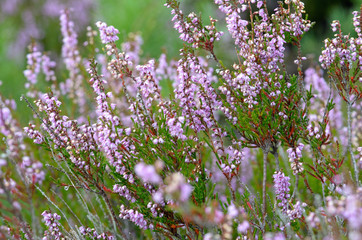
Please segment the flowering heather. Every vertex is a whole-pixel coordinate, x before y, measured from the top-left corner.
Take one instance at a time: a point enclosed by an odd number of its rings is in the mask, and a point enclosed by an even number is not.
[[[51,239],[55,238],[53,239],[59,240],[63,238],[63,236],[61,232],[59,226],[60,228],[59,220],[62,218],[57,214],[55,213],[53,214],[49,212],[45,211],[41,214],[43,216],[43,220],[45,224],[48,228],[49,229],[44,232],[44,236],[43,238],[44,240]]]
[[[282,202],[278,203],[279,208],[280,207],[281,207],[283,212],[286,212],[288,208],[288,201],[290,197],[289,190],[290,192],[289,186],[290,188],[290,178],[284,175],[284,173],[280,172],[276,172],[273,176],[274,182],[274,186],[276,195],[276,199],[280,200]]]
[[[325,45],[322,53],[319,58],[322,68],[327,70],[332,82],[337,89],[337,92],[347,105],[347,127],[348,141],[347,145],[354,171],[354,177],[356,182],[359,182],[359,168],[357,165],[352,148],[352,107],[355,105],[359,105],[358,102],[362,97],[361,81],[362,61],[362,36],[361,31],[362,27],[361,20],[361,14],[362,10],[353,12],[353,21],[354,29],[357,35],[356,39],[348,35],[343,35],[339,21],[335,21],[331,24],[332,30],[335,34],[333,39],[327,39],[324,41]]]
[[[117,35],[120,32],[112,26],[107,26],[107,24],[103,22],[98,21],[96,24],[96,25],[99,29],[100,33],[100,37],[103,44],[113,43],[119,39]]]
[[[302,152],[304,145],[305,144],[299,143],[297,147],[295,148],[291,148],[287,149],[288,157],[289,157],[289,161],[291,164],[291,169],[293,170],[293,174],[295,175],[303,171],[302,162],[301,164],[300,160],[302,156]],[[317,136],[316,138],[318,138]]]
[[[82,226],[78,228],[80,229],[79,230],[83,236],[88,236],[95,239],[113,240],[116,239],[111,235],[109,235],[105,233],[98,234],[96,230],[93,227],[92,229],[88,227],[89,228]]]
[[[360,169],[362,165],[361,100],[362,10],[353,13],[353,24],[357,37],[342,34],[339,21],[331,23],[335,38],[326,40],[320,58],[321,66],[303,67],[302,39],[313,24],[307,19],[304,4],[301,0],[284,0],[272,12],[265,1],[249,0],[214,0],[215,7],[219,12],[219,21],[212,17],[205,21],[203,14],[186,13],[181,3],[175,0],[165,0],[165,11],[171,11],[171,21],[183,45],[176,60],[164,53],[158,58],[150,59],[142,55],[142,38],[137,34],[120,37],[122,30],[101,21],[87,27],[85,37],[76,27],[75,12],[65,9],[60,14],[60,31],[62,38],[61,56],[57,59],[49,52],[43,52],[35,41],[29,46],[24,74],[26,90],[21,100],[34,114],[25,126],[14,102],[0,95],[0,136],[3,140],[0,146],[0,239],[284,239],[362,239],[362,209]],[[227,64],[221,53],[229,44],[233,46],[235,61]],[[297,56],[289,56],[290,45],[296,46]],[[297,73],[285,63],[291,60],[297,65]],[[14,7],[6,0],[6,9],[11,12]],[[78,41],[84,37],[88,38],[82,46]],[[224,34],[219,28],[227,30]]]
[[[158,184],[162,181],[160,177],[157,173],[154,167],[155,166],[149,165],[148,166],[143,163],[138,163],[135,167],[135,173],[145,182],[153,183],[154,184]]]

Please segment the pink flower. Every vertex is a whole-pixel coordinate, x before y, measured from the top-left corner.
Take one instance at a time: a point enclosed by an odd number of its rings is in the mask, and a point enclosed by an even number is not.
[[[152,165],[147,165],[141,162],[142,163],[138,163],[135,167],[135,172],[139,178],[140,177],[144,182],[148,183],[159,184],[163,181],[162,180],[161,178],[156,171],[155,167]]]

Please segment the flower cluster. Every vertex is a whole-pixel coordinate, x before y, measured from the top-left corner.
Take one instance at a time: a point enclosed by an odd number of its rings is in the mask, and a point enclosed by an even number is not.
[[[362,49],[362,41],[361,26],[359,26],[360,21],[359,20],[358,12],[353,12],[353,21],[357,34],[357,38],[353,38],[347,35],[342,35],[341,28],[339,21],[335,21],[331,24],[333,33],[336,31],[335,38],[331,39],[326,39],[324,43],[325,44],[325,48],[319,58],[321,65],[324,69],[329,69],[333,63],[335,64],[346,67],[348,70],[352,68],[354,62],[357,62],[357,69],[362,70],[362,55],[361,57]]]
[[[299,0],[286,0],[283,2],[287,5],[287,9],[282,8],[278,9],[274,17],[277,18],[283,18],[283,20],[280,27],[282,32],[290,32],[293,37],[300,38],[303,34],[309,30],[312,25],[310,20],[305,19],[303,18],[303,14],[305,14],[305,7],[303,2]],[[294,12],[291,11],[292,6],[294,8]],[[287,17],[284,18],[285,14]]]
[[[290,184],[290,178],[286,176],[280,170],[279,172],[275,172],[273,176],[274,182],[274,187],[276,195],[276,198],[282,202],[278,203],[278,206],[282,208],[282,211],[286,213],[289,205],[288,202],[290,198],[290,193],[289,195],[290,188],[289,190]]]
[[[123,219],[127,219],[129,220],[138,226],[142,229],[153,229],[154,227],[152,224],[148,224],[146,220],[144,219],[144,215],[136,210],[131,209],[127,210],[124,205],[121,205],[120,209],[120,213],[119,217]]]
[[[37,130],[34,128],[37,127],[33,124],[29,124],[29,127],[24,127],[24,131],[28,136],[30,138],[34,140],[34,143],[38,144],[42,144],[44,142],[44,138],[41,133]]]
[[[21,168],[24,168],[27,176],[31,179],[32,182],[41,184],[44,181],[45,177],[45,173],[43,170],[43,164],[40,162],[31,161],[30,157],[26,156],[25,155],[22,159]]]
[[[49,212],[50,211],[44,211],[41,215],[43,216],[43,220],[48,229],[48,230],[45,231],[44,234],[43,240],[48,240],[52,239],[59,240],[63,239],[64,237],[60,230],[60,225],[59,221],[61,218],[58,214]]]
[[[214,114],[221,104],[217,99],[216,93],[212,85],[213,78],[208,73],[202,65],[202,59],[198,59],[192,52],[185,52],[187,51],[181,53],[182,57],[178,63],[178,85],[174,92],[175,92],[175,98],[180,99],[180,106],[182,109],[182,115],[185,119],[187,124],[188,124],[197,132],[199,132],[216,125]]]
[[[240,13],[245,11],[247,8],[247,4],[243,4],[240,9],[237,6],[233,5],[233,2],[228,0],[215,0],[215,2],[218,6],[221,11],[227,15],[226,20],[227,26],[230,33],[233,39],[235,39],[235,44],[241,48],[242,49],[249,48],[246,43],[250,36],[250,34],[247,29],[248,21],[242,19],[240,15]],[[242,4],[245,1],[241,1]]]
[[[131,192],[127,188],[126,186],[121,186],[117,184],[116,183],[113,187],[113,191],[116,193],[117,193],[121,196],[127,199],[128,201],[135,202],[136,200],[135,198],[131,196]]]
[[[167,194],[172,198],[170,199],[178,200],[182,202],[183,202],[187,201],[191,194],[193,190],[192,186],[189,184],[185,182],[185,180],[184,176],[180,173],[174,173],[165,181],[169,182],[165,188],[166,195]]]
[[[93,228],[81,226],[79,229],[80,233],[84,236],[89,236],[94,238],[92,239],[101,239],[108,240],[112,240],[116,239],[112,235],[105,233],[98,234],[98,232]]]
[[[78,48],[78,44],[77,35],[75,29],[74,22],[69,19],[70,12],[66,10],[61,12],[60,19],[60,23],[63,43],[62,48],[62,55],[64,63],[66,68],[69,72],[69,76],[61,86],[61,91],[63,95],[70,94],[70,97],[74,99],[78,105],[80,113],[83,113],[85,109],[86,99],[84,91],[82,84],[83,78],[82,74],[80,72],[80,67],[82,60]]]
[[[25,86],[28,88],[33,85],[36,84],[37,80],[37,75],[40,73],[41,69],[42,55],[40,51],[38,51],[36,46],[34,46],[31,50],[29,54],[27,54],[27,61],[28,69],[24,71],[24,75],[26,78],[28,82]],[[31,95],[31,97],[36,97],[33,95]]]
[[[119,32],[117,29],[112,26],[107,26],[107,24],[103,22],[98,21],[95,25],[99,28],[101,40],[103,44],[113,43],[119,39],[117,35]]]
[[[302,172],[304,170],[301,162],[300,161],[302,157],[302,151],[304,147],[304,144],[300,143],[294,148],[289,148],[287,151],[289,159],[290,164],[291,162],[291,167],[293,171],[294,176],[295,175]]]
[[[157,174],[155,167],[151,165],[146,165],[143,163],[138,163],[135,167],[135,172],[139,178],[140,177],[144,182],[149,183],[156,184],[160,184],[162,181],[161,177]]]
[[[294,220],[302,217],[302,213],[303,214],[305,210],[304,209],[307,205],[306,203],[302,203],[299,201],[298,200],[294,206],[293,204],[293,209],[291,210],[287,210],[287,214],[290,220]]]
[[[0,133],[5,137],[8,150],[7,152],[4,152],[3,158],[8,158],[14,161],[19,165],[20,169],[23,174],[23,177],[27,177],[29,182],[40,184],[42,183],[45,177],[45,173],[43,170],[43,165],[38,161],[32,158],[27,152],[27,147],[24,140],[25,135],[13,115],[13,111],[17,108],[15,102],[7,100],[3,101],[0,97],[0,104],[3,106],[0,106]],[[37,135],[35,131],[33,135]]]
[[[27,81],[24,86],[28,89],[27,96],[33,98],[38,97],[40,94],[36,87],[40,73],[43,73],[45,76],[45,80],[49,82],[49,81],[53,83],[52,89],[55,89],[54,84],[56,78],[54,70],[56,66],[55,61],[52,61],[49,56],[44,53],[40,52],[36,44],[29,45],[29,52],[26,57],[27,57],[27,69],[23,73]]]
[[[192,47],[197,48],[201,47],[212,52],[214,47],[214,42],[220,40],[220,38],[224,33],[216,30],[215,24],[217,20],[210,17],[210,21],[211,25],[202,26],[201,18],[193,12],[186,17],[184,15],[182,11],[179,7],[178,1],[172,0],[168,0],[165,6],[168,8],[172,8],[171,14],[175,16],[171,19],[174,23],[174,27],[180,34],[180,39],[188,43],[192,44]]]

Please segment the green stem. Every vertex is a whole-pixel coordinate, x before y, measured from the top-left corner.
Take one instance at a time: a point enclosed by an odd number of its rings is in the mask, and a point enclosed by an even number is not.
[[[351,110],[352,104],[349,102],[347,104],[347,113],[348,117],[347,121],[348,139],[348,143],[347,148],[351,156],[351,160],[353,165],[355,178],[355,181],[358,187],[359,184],[359,171],[357,167],[356,161],[352,150],[352,133],[351,120],[352,122],[351,114]],[[347,99],[349,100],[349,98]]]
[[[278,148],[277,146],[273,146],[272,149],[272,153],[274,156],[276,167],[276,171],[279,171],[280,170],[279,159]]]
[[[293,192],[291,198],[293,199],[296,195],[298,189],[299,175],[297,174],[295,178],[295,184]]]
[[[269,151],[264,151],[263,149],[263,191],[262,195],[263,199],[262,209],[263,221],[263,232],[265,232],[266,214],[266,189],[267,171],[267,156]]]

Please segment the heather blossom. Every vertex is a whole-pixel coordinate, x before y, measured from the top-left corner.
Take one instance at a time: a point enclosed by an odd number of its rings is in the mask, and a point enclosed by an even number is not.
[[[286,212],[290,220],[295,220],[293,219],[301,218],[305,210],[304,209],[307,205],[306,203],[302,203],[299,201],[297,201],[296,204],[293,205],[293,209],[291,210],[287,210],[287,212]]]
[[[300,143],[294,148],[289,148],[287,151],[289,159],[290,164],[291,162],[291,167],[293,171],[294,176],[295,175],[302,172],[303,170],[302,162],[300,161],[302,157],[302,151],[304,147],[304,144]]]
[[[357,150],[359,153],[359,158],[358,156],[359,162],[359,167],[362,168],[362,147],[358,147]]]
[[[117,29],[112,26],[107,26],[107,24],[103,22],[98,21],[95,25],[99,28],[101,40],[103,44],[106,44],[114,42],[118,40],[119,39],[117,35],[119,32]]]
[[[83,236],[89,236],[94,238],[95,239],[113,240],[115,239],[114,236],[111,235],[103,232],[103,233],[100,234],[93,228],[81,226],[80,228],[79,226],[79,230]]]
[[[191,185],[186,182],[184,176],[180,173],[173,173],[167,180],[168,183],[165,189],[165,192],[170,195],[173,199],[182,201],[183,202],[187,201],[191,194],[193,190]]]
[[[286,213],[288,209],[289,204],[288,202],[290,197],[289,190],[290,192],[289,186],[290,188],[290,178],[286,176],[281,171],[277,172],[273,175],[275,192],[276,194],[276,198],[282,202],[278,203],[278,206],[282,208],[282,211]]]
[[[180,34],[180,39],[188,43],[190,43],[193,48],[203,48],[212,52],[214,47],[213,45],[215,41],[219,41],[223,33],[216,30],[215,24],[217,20],[210,17],[210,21],[211,25],[203,26],[200,17],[193,12],[185,17],[182,10],[181,10],[177,1],[173,0],[168,0],[165,6],[168,8],[172,8],[171,13],[173,16],[172,20],[174,23],[174,27]]]
[[[137,200],[133,197],[132,196],[130,191],[126,186],[122,186],[120,185],[116,184],[113,186],[113,190],[116,194],[117,193],[121,196],[132,202],[134,202]]]
[[[27,68],[28,69],[23,72],[28,82],[26,83],[25,87],[27,88],[34,88],[34,86],[37,82],[38,75],[39,75],[41,70],[42,56],[41,52],[39,51],[38,50],[36,46],[33,46],[31,50],[27,55]],[[34,92],[34,89],[31,89],[31,91],[28,91],[27,95],[30,97],[34,97],[36,96],[36,92]]]
[[[343,35],[339,21],[335,21],[331,24],[333,33],[335,32],[333,39],[326,39],[324,42],[324,48],[319,58],[322,68],[327,70],[331,80],[340,96],[347,103],[347,135],[348,139],[346,147],[350,155],[354,171],[354,179],[357,184],[359,184],[359,170],[352,148],[352,108],[362,97],[360,75],[362,68],[362,40],[361,29],[362,29],[360,12],[353,12],[353,23],[358,38],[351,37],[350,35]]]
[[[16,162],[19,166],[23,176],[29,178],[25,181],[29,181],[34,183],[41,184],[45,178],[45,174],[43,170],[43,165],[38,161],[36,161],[29,156],[26,151],[26,146],[24,141],[25,135],[21,129],[19,128],[19,124],[13,115],[13,111],[17,108],[15,102],[7,100],[3,101],[0,97],[0,133],[5,136],[7,147],[8,145],[8,151],[4,152],[4,156],[9,158]]]
[[[152,224],[148,224],[146,220],[144,218],[143,214],[140,213],[136,210],[131,209],[127,210],[124,205],[121,205],[119,217],[123,219],[127,219],[139,226],[142,229],[153,229],[153,225]]]
[[[65,237],[63,235],[60,231],[60,226],[59,221],[61,218],[58,214],[49,212],[50,211],[44,211],[42,214],[44,223],[48,228],[49,229],[45,231],[44,234],[43,240],[53,239],[58,240],[59,240]]]
[[[70,20],[70,15],[69,11],[65,10],[61,12],[60,19],[61,32],[63,37],[62,54],[63,60],[67,70],[69,71],[69,77],[62,83],[61,87],[61,91],[63,95],[70,94],[70,97],[75,99],[79,107],[79,112],[82,113],[85,109],[86,99],[84,91],[82,84],[83,78],[79,68],[82,64],[82,59],[79,52],[78,47],[77,32],[76,34],[75,29],[74,22]]]
[[[135,173],[145,182],[156,184],[160,184],[162,181],[161,177],[160,177],[156,171],[155,167],[151,165],[147,165],[143,163],[138,163],[135,167]]]

